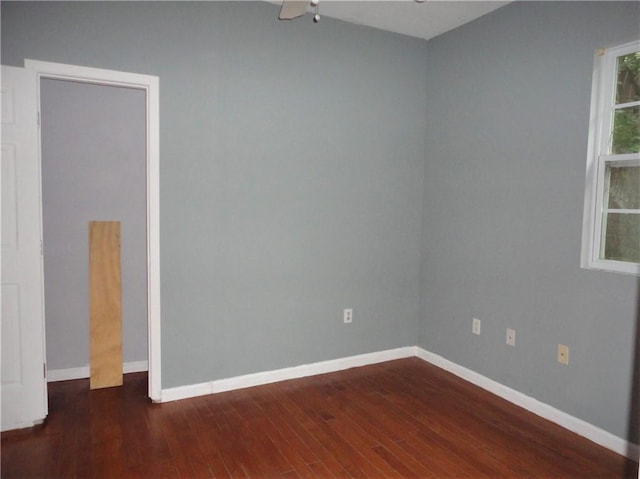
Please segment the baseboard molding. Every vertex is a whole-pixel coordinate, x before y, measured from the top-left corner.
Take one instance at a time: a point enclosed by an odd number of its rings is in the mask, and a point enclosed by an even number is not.
[[[478,373],[450,361],[443,357],[416,346],[416,356],[421,359],[453,374],[498,396],[537,415],[577,434],[616,453],[637,461],[640,453],[640,446],[632,443],[616,436],[585,421],[570,415],[549,405],[501,384]]]
[[[533,413],[612,451],[637,461],[640,453],[640,446],[618,437],[604,430],[513,389],[499,383],[480,374],[419,347],[413,346],[365,354],[332,360],[246,375],[191,385],[162,389],[159,402],[168,402],[293,379],[338,371],[408,357],[417,357],[457,376]]]
[[[89,378],[90,376],[90,369],[89,365],[81,367],[52,370],[47,370],[47,382],[53,382]],[[123,374],[138,372],[148,371],[148,361],[144,360],[145,361],[136,361],[123,363]]]
[[[415,347],[405,347],[373,353],[370,353],[287,368],[251,374],[191,385],[165,389],[162,390],[160,402],[167,402],[221,392],[267,384],[292,379],[339,371],[351,368],[415,356]]]

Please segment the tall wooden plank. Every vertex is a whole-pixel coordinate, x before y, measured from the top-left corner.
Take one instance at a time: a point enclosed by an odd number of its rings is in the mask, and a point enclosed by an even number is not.
[[[123,385],[121,291],[120,244],[120,221],[90,221],[89,226],[89,268],[90,322],[90,388],[95,389]]]

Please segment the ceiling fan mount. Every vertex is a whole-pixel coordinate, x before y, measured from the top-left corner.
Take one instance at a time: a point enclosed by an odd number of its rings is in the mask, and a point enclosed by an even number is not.
[[[302,16],[306,13],[309,6],[313,7],[315,11],[313,19],[314,23],[320,22],[319,7],[320,0],[283,0],[281,10],[279,16],[279,20],[291,20]]]

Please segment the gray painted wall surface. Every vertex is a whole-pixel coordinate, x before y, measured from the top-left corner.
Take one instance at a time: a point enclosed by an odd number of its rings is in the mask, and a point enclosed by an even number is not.
[[[259,3],[103,4],[2,4],[2,63],[20,65],[25,57],[159,75],[161,88],[161,219],[163,388],[400,346],[419,345],[616,434],[638,440],[629,432],[638,278],[578,269],[593,49],[628,40],[637,32],[638,4],[517,2],[428,43],[327,19],[315,26],[308,21],[276,22],[277,6]],[[571,364],[565,368],[554,361],[558,341],[571,347]],[[517,329],[516,349],[503,345],[506,326]],[[354,324],[341,325],[341,309],[354,307]],[[471,335],[471,317],[483,319],[483,335]]]
[[[49,369],[62,369],[86,366],[89,362],[88,221],[121,221],[121,258],[123,361],[147,360],[146,265],[146,175],[145,92],[137,90],[46,79],[41,82],[42,126],[42,174],[45,293],[47,347],[47,364]]]
[[[427,153],[425,175],[422,294],[420,346],[615,434],[638,442],[637,413],[631,422],[630,402],[640,399],[631,389],[635,349],[639,280],[635,277],[579,269],[586,154],[593,59],[595,49],[639,39],[639,3],[517,2],[429,42]],[[570,346],[570,363],[567,367],[555,362],[558,342]],[[505,345],[506,327],[516,329],[516,348]],[[471,334],[472,317],[482,319],[482,336]],[[628,433],[629,423],[635,422],[634,433]]]
[[[278,7],[264,2],[34,3],[2,3],[2,64],[19,65],[27,58],[157,75],[160,79],[160,148],[162,335],[162,384],[165,388],[415,344],[419,303],[419,267],[425,120],[425,42],[327,19],[316,26],[308,19],[287,23],[277,21]],[[342,324],[342,309],[354,307],[354,324]]]

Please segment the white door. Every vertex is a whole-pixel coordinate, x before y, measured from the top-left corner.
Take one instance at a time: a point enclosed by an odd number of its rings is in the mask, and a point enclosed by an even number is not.
[[[45,369],[41,236],[40,191],[36,86],[36,75],[34,71],[21,68],[2,66],[1,89],[1,120],[2,124],[1,153],[1,201],[2,205],[1,294],[1,431],[33,426],[47,416],[47,395]]]

